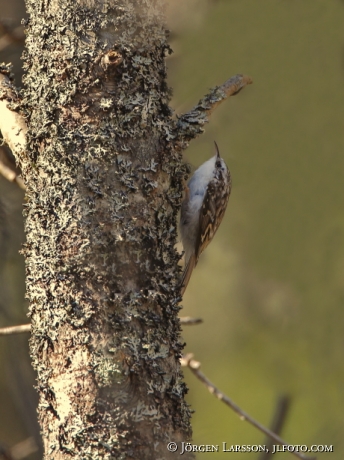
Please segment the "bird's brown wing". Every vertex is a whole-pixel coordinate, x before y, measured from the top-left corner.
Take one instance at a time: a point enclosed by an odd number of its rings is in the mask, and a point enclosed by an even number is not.
[[[216,204],[214,200],[215,196],[215,184],[212,180],[208,185],[204,197],[202,205],[200,210],[199,221],[199,230],[196,241],[195,253],[196,257],[196,265],[199,257],[201,253],[205,250],[207,246],[210,242],[213,237],[216,230],[214,227],[216,216]]]
[[[196,248],[195,252],[196,256],[196,265],[199,257],[211,241],[220,225],[225,213],[230,193],[231,184],[230,181],[227,190],[219,190],[218,185],[214,180],[208,184],[200,211],[199,222],[199,233],[197,237]],[[216,195],[218,191],[222,194],[220,196]]]

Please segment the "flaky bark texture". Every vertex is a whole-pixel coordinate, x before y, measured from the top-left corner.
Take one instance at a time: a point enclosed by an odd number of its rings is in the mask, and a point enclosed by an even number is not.
[[[38,375],[39,409],[46,459],[162,459],[170,456],[166,448],[167,441],[187,441],[190,437],[189,410],[184,400],[186,388],[182,380],[179,359],[182,347],[178,319],[179,304],[177,254],[174,248],[176,240],[176,213],[180,204],[185,167],[181,166],[182,140],[173,141],[174,123],[168,106],[169,90],[165,81],[165,54],[169,51],[164,24],[164,0],[26,0],[30,19],[27,25],[23,103],[28,123],[27,153],[18,157],[27,191],[26,220],[27,243],[25,249],[27,272],[27,287],[32,323],[31,356]]]

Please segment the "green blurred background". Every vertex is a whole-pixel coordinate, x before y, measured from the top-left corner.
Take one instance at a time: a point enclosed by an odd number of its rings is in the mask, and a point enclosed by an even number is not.
[[[278,396],[287,394],[292,402],[281,434],[290,444],[332,444],[335,451],[318,455],[319,459],[342,460],[344,455],[344,336],[343,332],[344,316],[344,131],[343,127],[344,87],[344,0],[170,0],[169,25],[172,32],[171,45],[176,53],[167,61],[170,86],[174,89],[173,107],[178,114],[189,110],[209,89],[237,73],[245,73],[253,78],[254,84],[221,105],[214,113],[204,135],[191,143],[185,159],[196,167],[213,154],[213,139],[217,141],[233,176],[233,189],[224,221],[213,242],[202,256],[185,294],[183,315],[203,317],[203,325],[183,328],[187,352],[193,352],[209,379],[260,422],[269,426]],[[31,390],[32,374],[26,360],[27,337],[0,337],[0,417],[0,444],[13,445],[29,436],[38,436],[34,423],[35,393]],[[26,305],[23,299],[23,261],[18,251],[23,240],[21,217],[22,192],[0,177],[0,197],[5,209],[0,261],[0,325],[25,322]],[[240,419],[222,403],[216,400],[189,371],[184,370],[189,390],[188,400],[195,411],[193,418],[195,444],[263,444],[265,436]],[[12,19],[15,27],[24,15],[22,2],[0,0],[1,17]],[[257,453],[198,453],[198,458],[227,458],[258,459]],[[14,61],[18,73],[20,46],[12,45],[0,50],[0,61]],[[275,454],[274,459],[291,459],[291,454]],[[30,459],[41,458],[36,452]]]
[[[278,395],[289,394],[292,403],[281,435],[291,444],[326,444],[334,446],[334,453],[319,454],[319,458],[337,460],[344,458],[344,199],[344,2],[339,0],[262,0],[171,1],[170,24],[176,56],[168,62],[170,84],[174,90],[173,106],[179,114],[188,110],[211,88],[237,73],[249,74],[255,83],[221,105],[214,113],[204,135],[190,144],[185,159],[197,167],[214,153],[213,142],[215,138],[232,173],[233,187],[225,218],[213,242],[202,256],[185,294],[183,314],[204,318],[204,324],[183,329],[187,348],[202,364],[202,370],[216,385],[259,421],[269,426]],[[187,369],[185,374],[190,390],[188,399],[195,411],[193,422],[195,444],[255,444],[264,442],[264,436],[239,418],[213,397]],[[257,454],[208,453],[197,457],[234,458],[257,458]],[[291,454],[281,453],[274,456],[275,460],[292,458]]]

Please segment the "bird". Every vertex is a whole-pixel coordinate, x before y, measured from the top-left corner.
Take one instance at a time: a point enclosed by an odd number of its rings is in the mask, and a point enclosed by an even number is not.
[[[183,296],[190,279],[192,272],[196,265],[202,252],[204,251],[213,238],[222,220],[226,210],[232,186],[231,175],[225,161],[221,157],[217,143],[214,141],[216,152],[214,156],[200,166],[194,173],[186,186],[184,199],[181,206],[180,229],[180,233],[185,255],[185,265],[180,284],[181,294]]]

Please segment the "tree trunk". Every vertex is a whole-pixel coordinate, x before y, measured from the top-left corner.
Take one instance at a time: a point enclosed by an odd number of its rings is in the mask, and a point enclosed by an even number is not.
[[[168,458],[167,441],[188,441],[190,437],[190,412],[184,398],[186,387],[182,380],[179,361],[182,348],[179,320],[178,255],[174,247],[176,242],[176,214],[180,204],[185,167],[181,165],[182,142],[173,141],[174,122],[171,117],[164,59],[169,50],[164,22],[164,0],[26,0],[30,17],[27,28],[23,101],[29,130],[26,154],[18,158],[27,190],[26,217],[27,242],[24,251],[26,259],[27,287],[32,323],[31,357],[38,374],[39,410],[46,459],[78,458],[83,459],[111,458],[154,459]]]

